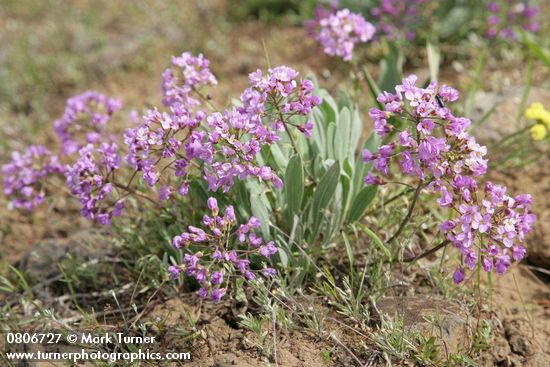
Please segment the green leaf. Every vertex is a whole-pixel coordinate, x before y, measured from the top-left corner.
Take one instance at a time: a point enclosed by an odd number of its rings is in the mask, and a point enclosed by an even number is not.
[[[348,238],[345,232],[342,232],[342,235],[344,242],[348,258],[350,266],[350,270],[353,269],[354,259],[353,249],[352,248]],[[352,274],[351,270],[350,273],[351,274]]]
[[[313,135],[312,138],[317,146],[318,150],[322,153],[323,157],[326,157],[326,124],[329,124],[326,121],[326,116],[321,109],[314,109],[312,113],[314,125]]]
[[[262,186],[258,182],[254,181],[249,181],[245,184],[250,194],[249,197],[251,209],[251,213],[259,219],[261,223],[261,227],[260,227],[262,234],[265,238],[269,238],[269,227],[271,220],[271,206]]]
[[[343,191],[342,213],[342,218],[345,219],[348,210],[351,204],[352,199],[355,195],[355,184],[353,179],[354,175],[354,168],[352,164],[352,159],[348,156],[344,161],[343,170],[341,179]]]
[[[391,261],[391,254],[389,250],[384,244],[380,238],[371,230],[367,227],[361,224],[360,228],[372,239],[375,244],[384,254],[389,261]]]
[[[358,220],[362,217],[364,213],[367,208],[371,203],[376,196],[378,188],[378,186],[372,185],[363,188],[358,194],[355,198],[350,209],[348,222],[352,223]]]
[[[201,184],[203,182],[201,182],[197,180],[191,180],[189,186],[189,197],[198,199],[199,200],[205,202],[207,201],[210,195],[209,194]]]
[[[238,203],[237,208],[241,209],[241,214],[245,215],[247,214],[249,215],[251,211],[250,202],[250,195],[246,186],[245,182],[239,180],[235,182],[232,190],[235,193],[236,203]]]
[[[472,14],[468,8],[464,6],[459,6],[451,8],[447,15],[440,24],[438,34],[439,39],[445,39],[452,36],[460,30],[470,19]]]
[[[33,299],[33,294],[32,289],[29,285],[23,274],[23,273],[13,266],[9,265],[8,264],[8,268],[13,272],[14,272],[19,280],[19,284],[23,289],[26,293],[26,295],[29,299]]]
[[[326,170],[323,164],[324,161],[321,155],[317,155],[311,162],[310,166],[312,174],[316,182],[326,171]]]
[[[342,216],[345,216],[348,206],[349,208],[349,203],[352,197],[352,184],[350,176],[346,174],[342,174],[341,176],[342,192],[342,199],[341,206]]]
[[[289,258],[288,253],[291,253],[289,247],[289,246],[281,235],[277,235],[278,239],[277,243],[278,243],[279,250],[277,253],[280,263],[283,268],[287,267],[289,263]]]
[[[277,167],[277,169],[281,171],[284,170],[288,163],[288,159],[280,148],[278,144],[272,144],[270,148],[272,156],[273,159]]]
[[[260,220],[261,224],[260,228],[264,237],[267,238],[269,237],[269,224],[270,222],[269,211],[265,203],[266,199],[264,193],[259,197],[254,197],[254,195],[251,195],[251,210],[254,216],[256,216]]]
[[[335,159],[334,142],[334,138],[336,130],[336,125],[334,122],[330,122],[327,129],[327,148],[326,157],[330,159]]]
[[[369,150],[369,151],[373,153],[375,152],[379,149],[381,142],[379,135],[377,133],[373,132],[369,137],[365,143],[365,144],[364,148]]]
[[[292,216],[300,211],[302,201],[304,192],[304,179],[303,164],[300,155],[295,155],[290,160],[286,169],[284,186],[285,190],[285,196],[287,203],[289,212]]]
[[[550,57],[546,51],[542,48],[541,49],[540,45],[534,42],[530,39],[529,38],[526,32],[522,30],[519,30],[523,41],[532,53],[544,64],[549,68],[550,68]]]
[[[338,111],[338,106],[330,94],[326,90],[322,89],[320,91],[320,97],[322,98],[323,102],[319,107],[323,112],[326,118],[325,121],[325,125],[336,120],[336,118]]]
[[[359,156],[356,158],[354,171],[353,178],[353,192],[355,196],[363,186],[363,179],[366,174],[370,171],[372,164],[367,165],[363,161],[361,155],[362,151]]]
[[[362,72],[368,85],[370,91],[374,101],[379,109],[384,109],[384,105],[381,103],[377,101],[377,97],[382,93],[379,86],[377,84],[366,67],[362,67]]]
[[[349,178],[353,178],[354,168],[351,162],[352,162],[352,158],[348,157],[346,157],[345,161],[344,159],[343,169],[343,173],[345,173]]]
[[[347,156],[350,146],[351,122],[351,115],[350,110],[345,106],[340,113],[334,136],[334,157],[342,163]]]
[[[352,102],[348,94],[342,91],[339,91],[339,93],[338,106],[340,110],[345,107],[348,107],[352,105]]]
[[[363,177],[370,171],[372,167],[372,163],[365,164],[362,159],[362,151],[359,151],[356,159],[353,179],[354,191],[356,194],[363,186]],[[376,152],[379,147],[381,142],[379,136],[374,131],[369,137],[365,143],[363,147],[371,152]]]
[[[314,221],[314,228],[313,232],[317,234],[321,220],[325,211],[334,195],[339,181],[340,171],[340,164],[336,161],[324,175],[318,185],[313,197],[312,210]]]
[[[322,247],[326,247],[330,243],[341,227],[345,212],[344,206],[345,206],[344,192],[346,189],[346,185],[349,192],[349,179],[345,174],[340,174],[341,184],[337,186],[334,196],[329,205],[330,210],[330,214],[327,216],[325,221],[326,225],[323,229],[323,238]]]
[[[358,147],[361,138],[361,134],[363,130],[363,122],[357,108],[355,108],[353,113],[352,120],[352,125],[350,149],[351,155],[355,152]]]

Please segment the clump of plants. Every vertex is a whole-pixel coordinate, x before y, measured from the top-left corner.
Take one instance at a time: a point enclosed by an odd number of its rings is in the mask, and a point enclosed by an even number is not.
[[[530,195],[508,196],[505,187],[487,182],[481,190],[479,180],[487,171],[486,149],[466,132],[471,121],[453,115],[448,105],[458,99],[457,90],[433,81],[425,88],[415,86],[417,77],[412,74],[395,87],[395,94],[384,92],[376,98],[380,108],[371,108],[370,115],[382,146],[372,145],[361,154],[358,143],[362,126],[356,112],[347,107],[334,106],[326,92],[317,89],[311,80],[299,78],[299,72],[284,66],[250,74],[250,86],[242,93],[238,104],[221,111],[212,106],[207,89],[217,85],[206,58],[185,53],[172,59],[172,66],[164,72],[162,85],[164,110],[150,109],[124,133],[123,144],[107,130],[108,124],[122,104],[94,91],[69,99],[64,117],[53,124],[62,144],[59,157],[43,147],[33,146],[22,153],[13,153],[12,162],[3,167],[5,194],[9,196],[14,207],[31,211],[53,192],[48,186],[55,178],[63,177],[70,191],[80,202],[82,216],[105,225],[125,213],[136,215],[126,204],[141,201],[150,209],[170,214],[185,201],[194,199],[190,187],[200,188],[209,210],[200,223],[177,223],[184,231],[173,237],[172,246],[184,253],[168,270],[174,279],[184,273],[200,284],[199,295],[219,301],[236,278],[254,281],[260,276],[273,276],[278,268],[284,268],[293,262],[295,243],[300,247],[308,243],[310,252],[322,254],[323,243],[329,244],[347,224],[361,220],[365,209],[374,199],[376,186],[394,182],[414,188],[412,201],[405,217],[387,243],[397,240],[413,214],[419,196],[423,191],[438,194],[437,204],[448,211],[448,219],[441,222],[440,233],[444,239],[436,249],[452,244],[460,251],[462,261],[453,274],[456,284],[465,278],[464,270],[478,267],[503,274],[509,265],[525,256],[523,242],[535,218],[529,211],[531,200]],[[402,180],[389,174],[400,169]],[[221,211],[218,200],[227,204]],[[371,166],[381,175],[369,171]]]
[[[313,82],[299,79],[296,71],[285,66],[269,69],[266,75],[259,70],[250,76],[251,86],[242,93],[239,106],[208,113],[203,110],[204,103],[210,104],[205,88],[216,85],[216,79],[209,69],[209,61],[203,57],[185,53],[172,59],[172,67],[165,71],[162,82],[163,102],[168,111],[161,112],[156,108],[147,110],[141,123],[126,130],[123,137],[124,148],[119,148],[120,140],[108,132],[107,124],[122,103],[91,90],[69,100],[63,117],[53,124],[61,143],[60,158],[42,146],[32,146],[22,154],[15,152],[10,163],[3,167],[5,194],[11,197],[13,207],[31,210],[44,201],[50,184],[57,178],[63,177],[70,192],[79,199],[83,217],[108,226],[114,217],[121,216],[129,197],[147,202],[151,207],[162,211],[188,195],[190,182],[201,182],[208,191],[227,193],[236,182],[254,178],[266,187],[276,190],[282,188],[283,182],[270,166],[259,161],[257,157],[261,150],[280,141],[283,133],[287,134],[295,150],[291,129],[310,137],[313,122],[296,120],[307,115],[322,101],[313,92]],[[249,256],[270,257],[278,251],[272,242],[265,242],[253,232],[259,225],[259,220],[253,216],[235,232],[230,229],[238,221],[233,207],[228,205],[222,217],[218,216],[217,200],[213,197],[207,200],[213,217],[204,216],[203,223],[212,233],[189,225],[188,231],[174,238],[173,246],[191,252],[189,244],[205,242],[204,250],[185,256],[184,270],[201,284],[208,280],[214,285],[221,285],[229,265],[251,281],[256,273],[249,269]],[[204,287],[198,292],[203,297],[211,293],[213,300],[218,300],[224,291],[219,289],[207,291]],[[221,268],[212,275],[209,267],[198,264],[200,259]],[[273,268],[265,268],[261,274],[273,275]],[[170,267],[173,275],[180,267]],[[235,244],[232,237],[239,238]]]
[[[536,218],[530,211],[531,195],[508,196],[506,187],[485,181],[482,191],[479,178],[487,173],[486,147],[480,145],[466,131],[470,124],[468,119],[454,116],[446,105],[459,99],[458,91],[445,85],[438,86],[436,82],[431,82],[427,88],[420,88],[415,85],[418,77],[411,75],[395,88],[395,94],[385,92],[376,99],[384,108],[371,108],[370,115],[374,122],[375,130],[387,143],[374,152],[366,150],[364,154],[364,162],[373,164],[382,176],[371,173],[365,177],[365,182],[378,185],[387,184],[383,176],[389,176],[393,161],[402,173],[416,180],[413,199],[406,217],[390,241],[396,238],[411,215],[419,194],[425,189],[439,195],[437,202],[441,207],[450,210],[449,218],[441,223],[440,230],[446,239],[436,248],[441,248],[451,243],[461,252],[461,263],[454,272],[455,284],[464,281],[464,265],[472,271],[480,264],[487,273],[496,270],[501,276],[510,265],[512,260],[519,261],[525,256],[526,250],[522,245]]]

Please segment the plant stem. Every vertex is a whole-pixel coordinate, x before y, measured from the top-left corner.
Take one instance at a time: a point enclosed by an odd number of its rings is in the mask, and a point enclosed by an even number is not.
[[[131,176],[126,186],[126,187],[130,187],[132,183],[138,172],[138,170],[136,169]]]
[[[526,80],[523,91],[519,107],[516,116],[515,120],[516,124],[516,127],[519,127],[520,122],[523,115],[525,111],[525,106],[531,89],[532,83],[532,72],[533,66],[532,57],[528,56],[526,76]]]
[[[193,87],[193,91],[198,95],[200,99],[204,102],[214,111],[221,111],[221,110],[217,108],[211,100],[207,97],[203,95],[200,91]]]
[[[296,143],[292,134],[284,117],[279,105],[274,102],[274,105],[278,113],[280,119],[288,136],[291,143],[291,145],[296,155],[298,155],[302,161],[303,163],[303,158],[300,152],[297,147]],[[303,168],[308,177],[310,178],[313,183],[315,183],[315,180],[312,174],[308,170],[306,165],[304,164]]]
[[[403,260],[403,262],[409,263],[414,262],[418,260],[428,256],[447,246],[450,242],[449,240],[445,240],[439,244],[431,249],[421,254],[414,257],[408,258]]]
[[[160,207],[162,207],[162,205],[157,201],[148,196],[141,193],[131,188],[116,182],[113,182],[113,185],[130,193],[139,197],[149,201],[154,204]]]
[[[280,110],[279,106],[277,106],[277,110],[279,115],[279,117],[290,140],[292,146],[295,153],[295,154],[300,155],[299,151],[295,142],[294,138],[291,133],[285,120],[281,110]]]
[[[399,227],[392,237],[387,241],[385,242],[388,244],[394,241],[402,232],[409,221],[412,215],[412,213],[416,205],[416,203],[422,188],[422,181],[420,181],[415,190],[413,198],[411,204],[407,213],[405,217],[401,223]]]

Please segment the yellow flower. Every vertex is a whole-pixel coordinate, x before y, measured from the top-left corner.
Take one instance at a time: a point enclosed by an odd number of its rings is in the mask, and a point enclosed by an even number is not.
[[[546,128],[546,129],[550,130],[550,111],[546,110],[543,105],[539,102],[533,102],[525,112],[525,117],[531,120],[536,120],[542,123]],[[536,128],[538,136],[540,136],[542,130],[540,128]]]
[[[532,119],[540,119],[540,118],[544,113],[546,111],[543,105],[539,102],[535,102],[526,110],[525,114],[527,118]]]
[[[546,137],[547,133],[547,131],[544,125],[540,124],[537,124],[530,128],[532,138],[533,140],[538,141],[542,140]]]
[[[546,110],[545,109],[541,115],[539,120],[545,125],[547,129],[550,129],[550,112]]]
[[[541,118],[545,111],[546,112],[547,112],[544,107],[540,102],[533,102],[525,112],[525,116],[529,119],[537,120]]]

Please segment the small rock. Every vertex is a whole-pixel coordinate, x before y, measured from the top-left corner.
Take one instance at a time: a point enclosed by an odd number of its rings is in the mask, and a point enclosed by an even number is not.
[[[527,339],[526,335],[529,335],[529,326],[527,321],[521,319],[516,318],[512,319],[506,319],[503,323],[505,334],[512,351],[516,354],[523,356],[528,356],[534,353],[531,341]]]
[[[214,362],[216,367],[234,366],[235,364],[236,359],[236,355],[232,353],[223,353],[225,354],[221,354],[214,357]]]
[[[112,248],[112,243],[106,232],[95,229],[85,229],[65,239],[47,239],[39,243],[17,261],[16,267],[22,270],[32,278],[40,280],[48,279],[59,274],[59,270],[56,264],[60,264],[64,260],[71,256],[80,260],[84,263],[93,259],[100,259],[109,253]]]

